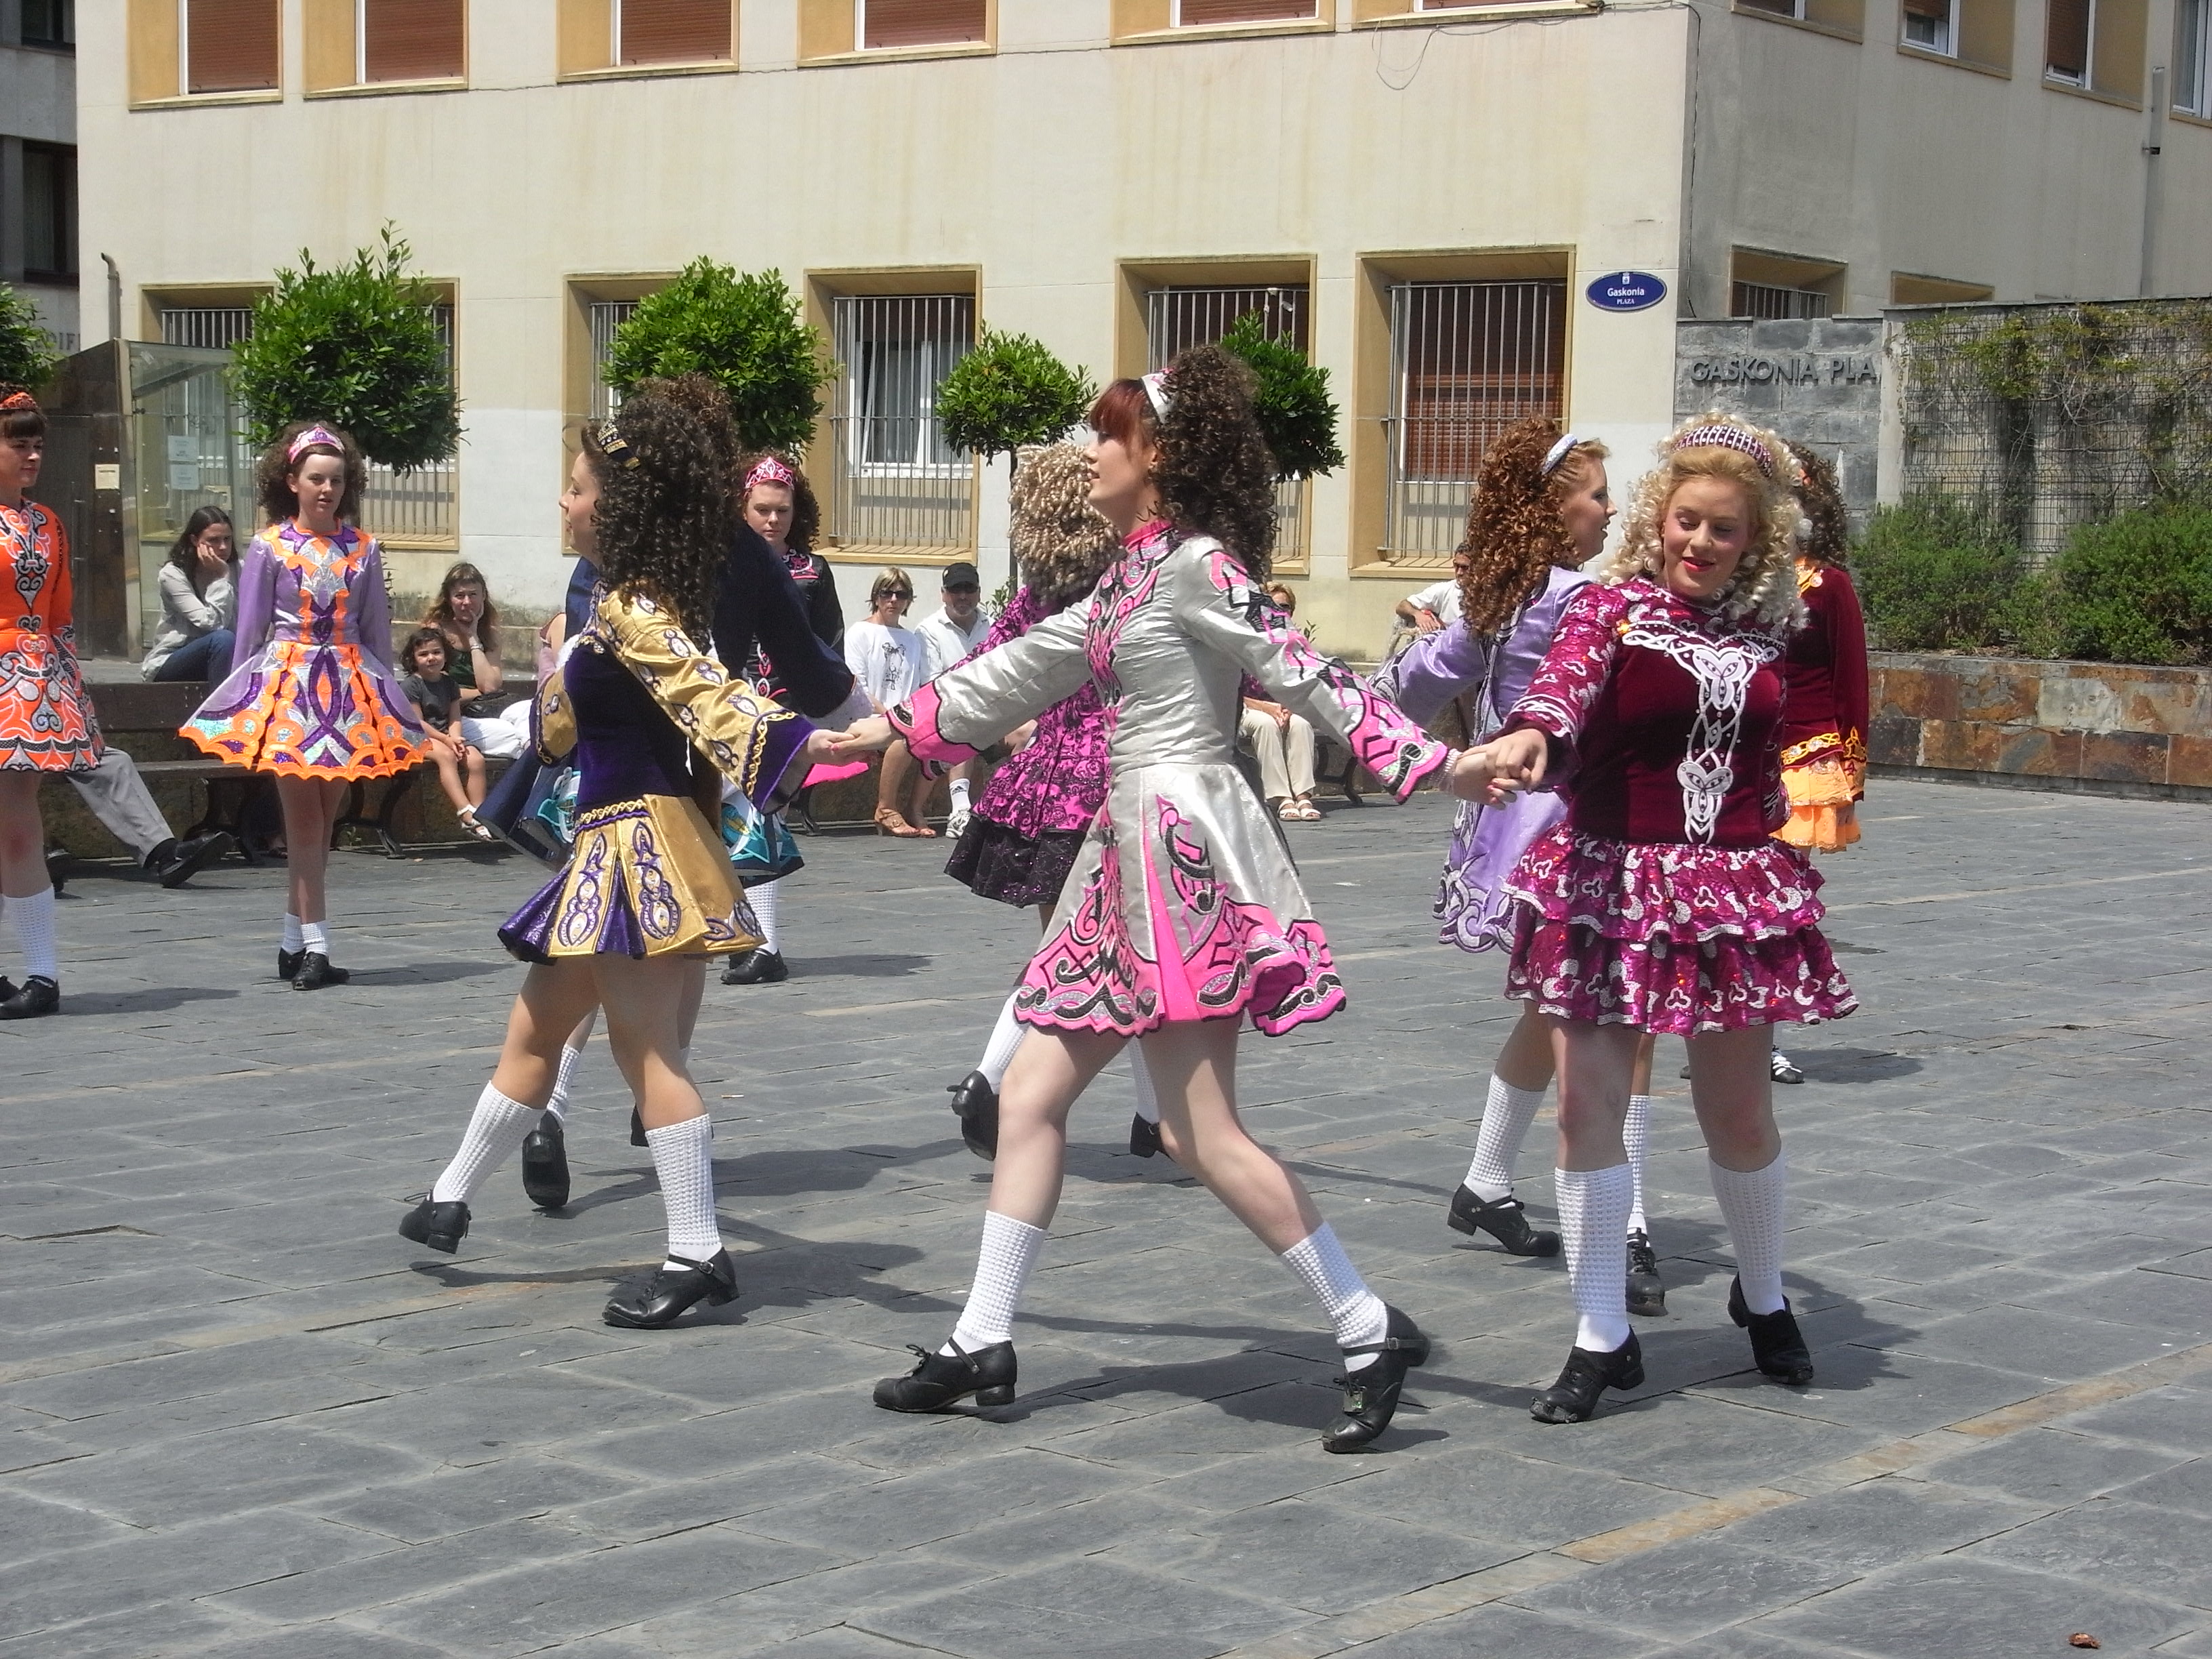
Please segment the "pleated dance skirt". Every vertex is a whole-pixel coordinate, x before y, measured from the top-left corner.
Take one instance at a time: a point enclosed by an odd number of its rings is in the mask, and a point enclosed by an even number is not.
[[[1807,764],[1783,769],[1782,778],[1791,816],[1775,833],[1778,840],[1808,852],[1834,853],[1848,848],[1861,840],[1861,830],[1856,817],[1856,805],[1863,769],[1837,757],[1832,756]]]
[[[1048,830],[1031,836],[987,817],[977,809],[956,842],[945,872],[981,897],[1023,908],[1055,905],[1084,848],[1085,831]]]
[[[583,811],[574,818],[573,851],[567,865],[502,925],[498,936],[511,953],[526,961],[544,963],[566,957],[609,954],[639,957],[750,951],[763,944],[759,927],[719,842],[694,803],[678,796],[647,795]]]
[[[106,751],[90,698],[83,685],[78,664],[66,647],[41,634],[17,630],[0,653],[0,769],[64,773],[88,771],[96,768]]]
[[[402,686],[356,645],[273,641],[255,661],[234,672],[212,692],[179,732],[215,760],[278,775],[349,781],[395,775],[410,769],[422,759],[422,733]]]

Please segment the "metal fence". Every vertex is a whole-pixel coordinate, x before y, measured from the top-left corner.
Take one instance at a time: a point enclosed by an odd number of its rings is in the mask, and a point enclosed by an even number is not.
[[[1257,313],[1268,336],[1309,353],[1309,288],[1302,284],[1161,288],[1151,290],[1146,296],[1148,369],[1162,369],[1179,352],[1197,345],[1216,343],[1244,315]],[[1276,487],[1276,539],[1273,562],[1279,568],[1304,568],[1308,554],[1305,508],[1306,481],[1283,478]]]
[[[2039,558],[2062,549],[2075,529],[2141,505],[2212,492],[2212,301],[2186,300],[1968,307],[1909,314],[1893,324],[1890,353],[1898,380],[1905,490],[1966,501],[1987,514],[2027,552]]]
[[[620,408],[620,393],[605,383],[604,374],[616,331],[638,309],[636,301],[592,301],[588,304],[588,323],[591,342],[590,417],[594,420],[608,419]]]
[[[831,320],[839,375],[832,422],[832,528],[843,545],[949,553],[975,545],[976,471],[973,459],[948,447],[934,412],[937,388],[975,342],[975,302],[969,295],[836,296]]]
[[[1764,320],[1781,320],[1825,318],[1831,314],[1831,297],[1824,292],[1741,281],[1731,284],[1731,315]]]
[[[1392,563],[1443,568],[1462,535],[1471,489],[1490,444],[1512,422],[1534,416],[1558,416],[1563,410],[1565,283],[1556,279],[1509,282],[1409,283],[1391,289],[1392,404],[1385,423],[1389,459],[1382,556]]]

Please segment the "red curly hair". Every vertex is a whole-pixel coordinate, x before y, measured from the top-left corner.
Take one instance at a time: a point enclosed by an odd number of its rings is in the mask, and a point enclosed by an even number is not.
[[[1601,464],[1610,452],[1595,440],[1577,442],[1547,472],[1544,459],[1565,434],[1559,421],[1545,416],[1516,422],[1492,444],[1483,459],[1459,550],[1468,556],[1468,568],[1460,579],[1462,612],[1471,630],[1486,637],[1505,627],[1517,610],[1543,590],[1551,568],[1577,568],[1583,561],[1565,528],[1559,512],[1585,465]]]

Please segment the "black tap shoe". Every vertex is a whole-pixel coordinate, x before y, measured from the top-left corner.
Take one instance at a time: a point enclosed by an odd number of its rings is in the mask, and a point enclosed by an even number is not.
[[[549,1110],[540,1113],[538,1124],[524,1140],[521,1150],[521,1176],[526,1195],[540,1210],[560,1210],[567,1206],[570,1192],[570,1175],[565,1154],[565,1137],[562,1120]]]
[[[52,848],[45,854],[45,862],[51,885],[57,897],[62,894],[74,863],[73,856],[66,848]]]
[[[1740,1279],[1732,1279],[1727,1310],[1734,1322],[1748,1332],[1758,1370],[1771,1378],[1787,1386],[1801,1387],[1809,1383],[1815,1375],[1813,1360],[1786,1299],[1781,1310],[1764,1315],[1750,1313],[1743,1297]]]
[[[666,1260],[681,1263],[680,1270],[672,1272],[665,1263],[645,1283],[623,1286],[609,1300],[602,1315],[606,1324],[635,1328],[659,1328],[666,1326],[701,1299],[716,1306],[726,1304],[738,1294],[733,1266],[726,1249],[704,1263],[672,1256]]]
[[[1134,1156],[1149,1158],[1161,1152],[1164,1148],[1158,1125],[1139,1115],[1133,1115],[1128,1139],[1128,1151]]]
[[[1632,1331],[1624,1346],[1610,1352],[1595,1352],[1574,1346],[1555,1384],[1537,1395],[1530,1407],[1531,1416],[1537,1421],[1554,1424],[1586,1421],[1593,1415],[1604,1389],[1631,1389],[1642,1386],[1645,1377],[1639,1341]]]
[[[994,1407],[1009,1404],[1014,1400],[1018,1370],[1014,1346],[1009,1341],[986,1346],[971,1353],[950,1342],[957,1352],[948,1357],[908,1345],[920,1361],[908,1376],[879,1380],[873,1391],[873,1402],[880,1408],[903,1413],[939,1412],[972,1395],[979,1407]]]
[[[1528,1224],[1521,1200],[1513,1197],[1494,1201],[1486,1200],[1463,1183],[1454,1192],[1447,1222],[1453,1230],[1472,1236],[1479,1230],[1490,1233],[1508,1253],[1522,1256],[1556,1256],[1561,1248],[1561,1236],[1554,1231],[1534,1229]]]
[[[1647,1317],[1663,1316],[1666,1312],[1664,1285],[1659,1273],[1656,1251],[1645,1232],[1639,1230],[1629,1235],[1626,1243],[1626,1310],[1632,1316]]]
[[[228,832],[217,831],[158,850],[147,866],[165,889],[173,890],[180,887],[235,846],[234,839]]]
[[[647,1147],[650,1146],[640,1109],[634,1104],[630,1118],[629,1134],[629,1144],[635,1147]]]
[[[13,988],[0,1002],[0,1020],[15,1020],[33,1018],[55,1014],[60,1010],[61,1003],[58,983],[52,979],[36,975],[29,976],[20,988]]]
[[[1366,1367],[1347,1372],[1340,1380],[1345,1387],[1343,1418],[1331,1425],[1321,1437],[1325,1451],[1343,1454],[1366,1445],[1387,1429],[1396,1410],[1407,1370],[1425,1363],[1430,1354],[1431,1342],[1407,1316],[1393,1308],[1388,1310],[1387,1334],[1382,1342],[1342,1349],[1346,1355],[1373,1353],[1380,1357]]]
[[[790,977],[790,968],[778,952],[762,947],[744,954],[730,957],[721,976],[721,982],[726,985],[780,984]]]
[[[305,952],[301,951],[287,951],[280,946],[277,955],[277,976],[280,980],[289,981],[295,978],[299,972]]]
[[[332,965],[325,953],[307,950],[300,957],[298,969],[291,981],[292,989],[309,991],[326,987],[344,985],[349,981],[349,971]]]
[[[953,1096],[951,1105],[961,1121],[963,1141],[972,1152],[988,1161],[995,1159],[999,1126],[999,1101],[995,1089],[981,1071],[972,1071],[962,1081],[947,1088]]]
[[[401,1237],[444,1254],[453,1254],[469,1231],[471,1217],[469,1207],[464,1201],[439,1202],[427,1196],[398,1225]]]

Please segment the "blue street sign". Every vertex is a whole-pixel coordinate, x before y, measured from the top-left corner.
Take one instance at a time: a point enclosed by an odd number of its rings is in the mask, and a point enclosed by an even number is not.
[[[1612,312],[1635,312],[1654,306],[1665,298],[1668,291],[1666,282],[1656,275],[1643,271],[1626,270],[1604,275],[1592,281],[1586,289],[1586,297],[1593,306]]]

